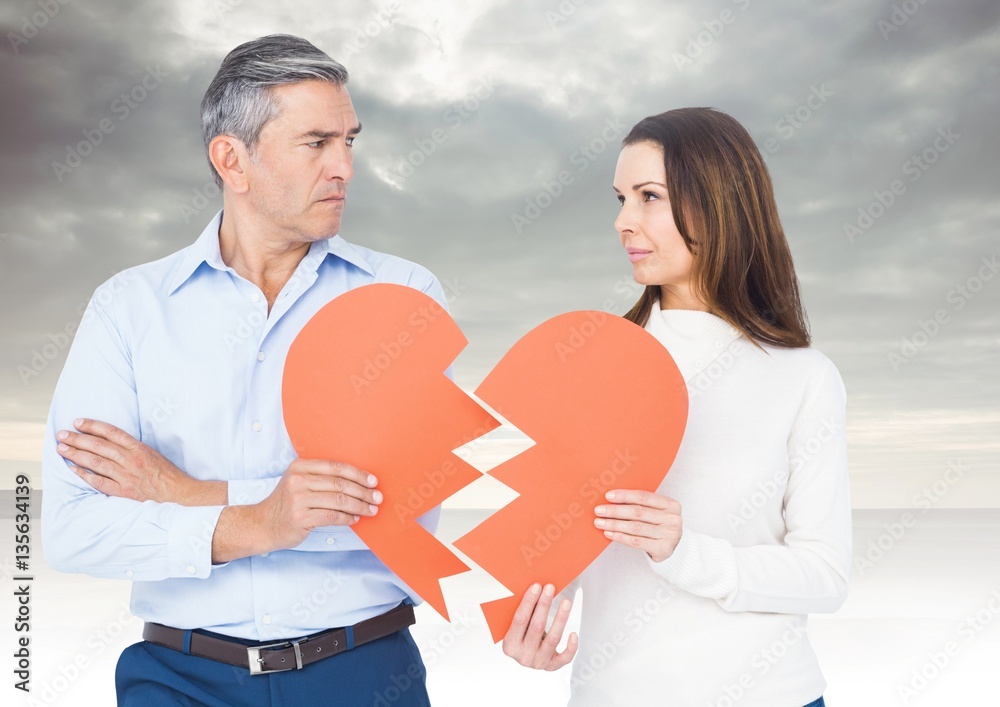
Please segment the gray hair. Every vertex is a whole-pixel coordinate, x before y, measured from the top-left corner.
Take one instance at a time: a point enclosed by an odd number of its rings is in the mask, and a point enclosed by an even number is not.
[[[210,142],[218,135],[227,134],[242,141],[252,156],[264,126],[279,114],[279,105],[270,91],[271,87],[316,79],[330,82],[338,86],[347,85],[348,72],[342,65],[304,39],[286,34],[273,34],[247,42],[233,49],[225,58],[203,97],[201,104],[202,134],[207,155]],[[223,181],[209,158],[215,184],[221,188]]]

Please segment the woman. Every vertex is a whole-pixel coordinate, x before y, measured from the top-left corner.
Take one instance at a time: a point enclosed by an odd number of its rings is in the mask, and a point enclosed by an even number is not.
[[[613,542],[563,594],[583,590],[581,637],[571,634],[564,652],[556,651],[570,610],[569,598],[555,601],[552,586],[533,586],[525,596],[504,643],[504,652],[524,665],[552,671],[574,658],[571,706],[640,705],[810,707],[823,704],[824,679],[805,630],[808,613],[837,611],[846,597],[851,554],[851,525],[845,438],[845,392],[837,368],[811,344],[790,253],[781,225],[765,163],[748,132],[733,118],[713,109],[685,108],[644,119],[625,137],[612,186],[622,207],[614,224],[644,293],[626,317],[645,328],[668,349],[688,383],[690,404],[687,428],[677,457],[657,493],[614,489],[595,510],[594,524]],[[552,608],[555,614],[548,632],[544,630]]]

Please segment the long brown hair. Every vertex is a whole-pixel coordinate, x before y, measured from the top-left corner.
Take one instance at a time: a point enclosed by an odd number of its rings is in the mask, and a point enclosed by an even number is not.
[[[791,348],[809,346],[810,338],[806,317],[800,299],[792,258],[779,217],[768,170],[749,132],[731,116],[711,108],[681,108],[645,118],[633,127],[622,144],[650,143],[663,148],[667,193],[676,225],[693,257],[692,283],[710,311],[729,322],[753,342]],[[660,292],[659,286],[649,285],[625,317],[644,327]]]

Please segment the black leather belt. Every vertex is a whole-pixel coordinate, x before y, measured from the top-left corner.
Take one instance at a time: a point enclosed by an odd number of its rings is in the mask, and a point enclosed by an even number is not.
[[[296,669],[389,635],[415,623],[412,604],[402,603],[394,609],[351,626],[331,629],[298,639],[254,646],[153,623],[146,623],[143,632],[143,640],[188,654],[248,669],[252,675]],[[189,638],[185,648],[186,634]]]

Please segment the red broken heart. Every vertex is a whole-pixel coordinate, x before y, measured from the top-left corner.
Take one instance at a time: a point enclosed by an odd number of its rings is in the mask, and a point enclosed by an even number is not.
[[[656,490],[675,458],[687,419],[687,393],[684,380],[666,349],[647,332],[627,320],[598,311],[564,313],[541,324],[516,342],[475,393],[534,441],[535,445],[489,472],[521,495],[457,541],[454,545],[513,592],[513,596],[482,605],[495,641],[504,636],[520,598],[533,581],[547,582],[562,590],[610,543],[593,524],[593,509],[613,487]],[[468,341],[438,302],[418,291],[401,285],[377,284],[351,290],[320,309],[304,327],[291,346],[285,363],[282,400],[286,428],[299,457],[341,460],[377,474],[384,500],[376,517],[360,519],[352,528],[380,559],[444,617],[448,616],[439,580],[469,568],[414,520],[482,475],[450,451],[499,426],[497,421],[442,374]]]

